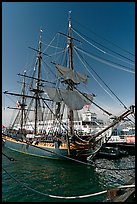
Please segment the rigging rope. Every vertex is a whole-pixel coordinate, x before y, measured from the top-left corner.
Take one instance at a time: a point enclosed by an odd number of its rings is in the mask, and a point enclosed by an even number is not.
[[[75,87],[73,88],[75,89],[87,99],[96,106],[108,115],[110,116],[113,115],[113,114],[107,111],[94,102],[91,100],[85,95]]]
[[[84,27],[89,31],[95,35],[98,36],[111,44],[112,44],[116,47],[127,53],[128,53],[133,56],[134,56],[136,55],[120,47],[116,44],[105,38],[95,32],[88,28],[84,25],[83,25],[77,21],[75,19],[74,21],[76,22],[83,27]]]
[[[43,51],[44,53],[46,51],[51,44],[55,39],[58,34],[56,34],[48,45]]]
[[[104,81],[97,73],[89,64],[88,62],[83,59],[88,66],[88,67],[92,69],[92,70],[102,82],[109,90],[117,99],[123,106],[125,109],[129,109],[127,107],[120,99],[112,90]],[[81,58],[83,58],[82,55],[80,59],[80,57],[75,49],[74,50],[76,53],[78,57],[84,66],[84,68],[85,66],[88,71],[97,82],[104,90],[106,93],[107,93],[114,99],[114,96],[113,98],[111,94],[106,91],[108,90],[104,89],[104,88],[96,79],[93,75],[89,70],[82,60]],[[132,120],[127,117],[128,119],[129,120],[134,123]]]
[[[41,43],[47,46],[52,47],[58,49],[62,49],[62,47],[58,47],[44,43],[44,42]]]
[[[57,52],[53,54],[50,54],[50,57],[54,56],[58,54],[60,54],[66,51],[66,48],[61,51]],[[53,61],[54,61],[54,60],[53,59]]]
[[[79,59],[87,70],[90,74],[100,86],[110,97],[114,99],[114,97],[105,89],[95,77],[90,71],[85,64],[81,59],[79,55],[78,54],[77,50],[74,49],[74,51],[75,51],[77,56],[78,56]],[[98,74],[94,71],[96,75]],[[92,70],[93,70],[93,69],[92,68]]]
[[[126,109],[128,108],[124,105],[126,104],[124,104],[123,103],[116,95],[104,81],[97,73],[92,67],[91,68],[89,64],[86,60],[85,62],[92,70],[103,83],[111,92],[114,96],[115,94],[115,96],[120,102],[121,103],[122,103],[125,109],[126,107]],[[92,76],[93,76],[91,72],[89,70],[81,59],[78,55],[77,51],[75,50],[77,54],[77,55],[83,64]],[[107,89],[104,89],[100,83],[99,83],[102,88],[113,98],[112,95],[109,94],[106,90]],[[94,79],[98,82],[95,78],[94,76]],[[82,58],[83,58],[83,57],[82,56]]]
[[[49,69],[49,70],[53,75],[56,79],[57,77],[56,73],[52,71],[51,67],[42,59],[42,63],[43,61],[45,65],[46,63],[46,65]],[[45,71],[45,73],[46,73],[46,72]]]
[[[77,47],[75,45],[75,49],[76,49],[84,53],[86,53],[84,54],[98,61],[108,65],[116,68],[122,70],[129,72],[134,74],[136,72],[134,70],[130,68],[123,65],[121,65],[117,63],[115,63],[109,60],[107,60],[101,57],[99,57],[95,55],[88,53],[87,51],[81,50]]]
[[[73,31],[83,39],[89,44],[98,49],[103,53],[118,59],[127,63],[134,65],[135,64],[124,60],[109,53],[103,50],[100,50],[98,47],[94,46],[95,45],[91,43],[84,38],[79,34],[76,32],[77,31],[73,29]],[[91,40],[101,46],[102,46],[107,49],[115,53],[116,54],[117,54],[133,62],[136,62],[132,60],[114,51],[106,47],[95,41],[91,39]]]
[[[84,38],[73,29],[72,30],[79,36],[89,44],[98,50],[105,54],[106,54],[106,51],[103,50],[99,48]]]

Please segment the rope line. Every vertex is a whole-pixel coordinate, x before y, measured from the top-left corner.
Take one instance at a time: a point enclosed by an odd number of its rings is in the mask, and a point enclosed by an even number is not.
[[[114,43],[111,41],[103,37],[92,30],[88,28],[84,25],[83,26],[80,22],[73,20],[74,21],[77,23],[79,24],[77,25],[80,25],[84,28],[86,28],[86,30],[90,31],[90,32],[99,37],[113,45],[118,48],[125,52],[130,54],[130,55],[134,56],[136,55],[130,52],[125,49],[122,48],[115,43]]]
[[[71,160],[85,165],[94,167],[95,166],[97,168],[99,168],[107,170],[130,170],[135,169],[135,167],[125,168],[117,168],[111,169],[113,168],[107,168],[96,165],[94,161],[93,160],[90,162],[86,162],[75,159],[64,155],[58,153],[50,150],[45,149],[41,147],[36,146],[29,143],[27,143],[29,145],[42,150],[45,151],[49,152],[65,159]],[[26,144],[25,142],[22,143]]]
[[[10,177],[18,183],[25,187],[26,188],[32,191],[37,193],[51,198],[64,199],[78,199],[91,197],[107,193],[109,191],[107,190],[106,190],[98,192],[85,195],[69,196],[61,196],[55,195],[44,193],[35,189],[30,187],[24,183],[17,179],[12,175],[9,173],[8,172],[8,171],[3,168],[2,168]],[[116,188],[135,188],[135,185],[134,184],[132,185],[119,186]]]
[[[57,35],[58,34],[56,34],[51,41],[44,50],[43,52],[45,52],[51,44],[55,39]]]
[[[15,161],[16,160],[12,157],[7,156],[7,155],[2,152],[3,157],[4,156],[11,161]]]
[[[105,89],[102,85],[95,77],[87,67],[78,54],[77,50],[74,49],[74,50],[76,53],[76,54],[81,62],[82,62],[83,65],[93,78],[99,85],[111,98],[115,100],[115,98]],[[96,75],[97,75],[97,74],[96,73]],[[116,102],[117,102],[117,101],[116,100]]]
[[[88,56],[100,62],[116,68],[122,70],[129,72],[134,74],[135,72],[135,70],[130,68],[130,67],[125,66],[117,63],[112,62],[111,60],[107,60],[101,57],[96,56],[98,55],[90,54],[89,52],[82,50],[81,50],[77,47],[75,45],[75,49],[76,49],[82,52],[83,53],[84,53]]]
[[[109,53],[107,51],[101,50],[103,53],[111,56],[125,62],[130,64],[134,65],[136,64],[132,62],[134,62],[136,62],[132,60],[114,51],[109,48],[108,48],[105,46],[99,43],[88,37],[83,34],[81,35],[83,35],[87,38],[91,39],[93,42],[101,46],[114,53],[122,57],[128,59],[126,60],[132,61],[130,62],[126,61]],[[78,34],[76,35],[78,35],[82,38],[88,43],[92,45],[94,48],[95,46],[95,45],[90,43],[90,42],[85,39],[80,35],[76,32],[77,31],[73,29],[74,32]]]
[[[79,53],[78,55],[77,49],[76,51],[74,46],[74,51],[75,51],[79,59],[82,63],[83,65],[86,69],[91,75],[95,80],[107,94],[118,103],[116,100],[117,99],[123,106],[125,109],[129,109],[127,107],[120,99],[105,82],[97,73],[89,64],[86,60],[83,59],[83,58]],[[100,80],[108,89],[116,98],[116,99],[104,88],[100,83],[94,76],[87,67],[86,64],[87,64],[89,68],[93,71]],[[129,120],[134,123],[131,119],[127,117],[128,119]],[[82,59],[85,61],[83,63]]]
[[[105,54],[106,54],[106,51],[103,50],[96,46],[95,45],[84,38],[73,29],[72,30],[79,36],[89,44],[98,50]]]

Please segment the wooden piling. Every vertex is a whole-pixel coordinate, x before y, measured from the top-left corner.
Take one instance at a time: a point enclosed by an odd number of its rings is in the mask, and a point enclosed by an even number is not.
[[[126,188],[122,188],[114,187],[116,188],[109,189],[107,192],[107,202],[128,202],[129,200],[134,198],[135,194],[135,187],[129,188],[131,187]],[[135,178],[131,178],[133,179],[129,180],[128,185],[134,185],[135,183]]]

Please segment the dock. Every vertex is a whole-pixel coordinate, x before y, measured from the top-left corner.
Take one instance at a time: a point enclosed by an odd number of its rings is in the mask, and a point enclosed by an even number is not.
[[[131,187],[124,188],[114,187],[116,188],[109,189],[107,192],[107,198],[106,202],[134,202],[130,200],[135,200],[135,187]],[[127,187],[129,184],[129,186],[132,185],[134,186],[135,184],[135,178],[131,178],[133,179],[129,180]]]

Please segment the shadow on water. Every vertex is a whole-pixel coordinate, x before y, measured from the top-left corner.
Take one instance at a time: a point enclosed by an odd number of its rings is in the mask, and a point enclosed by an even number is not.
[[[52,160],[48,159],[40,158],[19,153],[13,151],[5,148],[2,151],[6,154],[16,159],[13,163],[3,156],[2,160],[2,164],[3,168],[7,170],[10,174],[23,183],[36,190],[42,192],[46,194],[64,196],[76,196],[85,195],[94,193],[105,190],[109,186],[113,186],[113,184],[123,184],[126,178],[122,176],[123,172],[108,171],[104,170],[98,169],[92,166],[88,166],[78,163],[71,161]],[[47,196],[41,195],[26,188],[22,186],[11,178],[3,170],[2,175],[3,178],[2,183],[2,193],[3,191],[2,200],[5,202],[94,202],[103,201],[107,196],[103,194],[98,196],[80,199],[61,199],[51,198]],[[122,165],[120,161],[99,160],[96,162],[100,165],[116,167]],[[134,171],[129,171],[125,173],[128,177]],[[123,160],[123,165],[126,163]],[[131,157],[130,160],[131,163]]]

